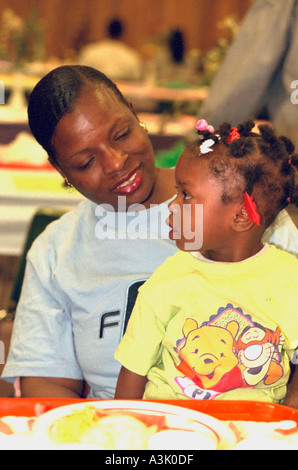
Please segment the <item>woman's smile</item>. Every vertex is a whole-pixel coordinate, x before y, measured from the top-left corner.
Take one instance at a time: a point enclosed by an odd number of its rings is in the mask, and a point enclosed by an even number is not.
[[[142,183],[143,179],[142,171],[141,169],[142,165],[141,165],[136,169],[135,169],[130,172],[118,182],[112,190],[113,193],[120,195],[130,195],[136,192],[140,187]]]

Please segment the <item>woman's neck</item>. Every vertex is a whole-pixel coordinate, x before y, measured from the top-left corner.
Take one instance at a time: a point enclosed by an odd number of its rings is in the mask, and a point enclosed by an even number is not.
[[[151,193],[147,199],[143,204],[148,209],[150,205],[154,205],[160,204],[168,200],[175,195],[175,173],[174,169],[166,168],[156,168],[156,175],[155,182],[152,189]]]

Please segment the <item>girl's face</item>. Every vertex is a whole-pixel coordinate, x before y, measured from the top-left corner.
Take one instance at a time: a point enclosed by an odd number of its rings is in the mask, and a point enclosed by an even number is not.
[[[231,223],[234,216],[235,208],[235,204],[223,205],[221,198],[223,189],[220,183],[210,175],[208,168],[208,163],[205,159],[195,158],[190,151],[186,149],[182,154],[178,161],[176,168],[176,173],[177,195],[175,199],[169,206],[171,214],[169,218],[169,224],[172,229],[170,233],[170,238],[176,241],[177,247],[184,251],[198,251],[205,252],[206,257],[208,252],[224,252],[228,250],[231,244],[231,234],[232,236]]]
[[[82,92],[76,103],[73,111],[65,114],[59,122],[53,135],[52,141],[56,154],[57,168],[81,194],[96,204],[110,204],[117,210],[119,196],[126,196],[127,207],[133,204],[147,204],[154,187],[156,176],[153,148],[144,130],[140,127],[139,122],[133,111],[116,97],[110,90],[100,89],[87,89]]]

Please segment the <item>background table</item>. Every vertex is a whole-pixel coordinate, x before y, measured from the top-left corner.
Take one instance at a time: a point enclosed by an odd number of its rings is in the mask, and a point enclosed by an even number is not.
[[[50,207],[61,208],[69,210],[75,207],[79,202],[83,200],[82,196],[74,190],[68,190],[63,187],[63,181],[60,175],[55,171],[48,170],[30,169],[23,170],[6,167],[0,167],[0,254],[17,256],[21,254],[29,225],[34,213],[40,208]]]

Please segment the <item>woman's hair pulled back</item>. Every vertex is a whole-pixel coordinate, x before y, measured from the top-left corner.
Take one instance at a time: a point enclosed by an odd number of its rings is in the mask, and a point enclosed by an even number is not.
[[[29,101],[28,112],[29,125],[32,133],[38,142],[46,151],[51,158],[55,160],[55,152],[51,142],[56,127],[60,120],[66,113],[71,112],[82,90],[87,87],[94,86],[102,86],[112,91],[123,103],[127,104],[123,96],[115,84],[102,73],[95,69],[90,67],[77,65],[58,67],[42,78],[32,91]]]

